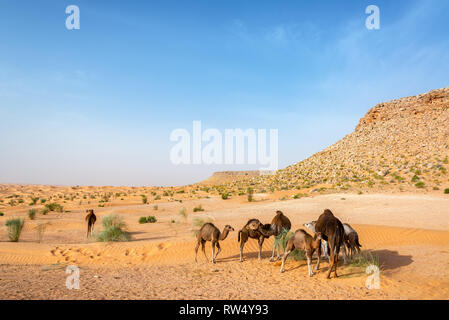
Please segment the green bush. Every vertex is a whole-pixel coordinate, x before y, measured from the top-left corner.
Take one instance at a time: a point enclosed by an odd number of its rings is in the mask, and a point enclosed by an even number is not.
[[[36,209],[32,209],[28,210],[28,216],[30,220],[34,220],[36,215],[37,211]]]
[[[161,196],[160,195],[156,195],[154,199],[155,200],[160,200],[161,198]]]
[[[252,202],[253,201],[253,197],[254,191],[252,188],[248,187],[247,192],[247,198],[248,202]]]
[[[444,190],[444,194],[449,194],[449,188],[448,188]]]
[[[148,216],[147,219],[147,223],[153,223],[157,222],[157,221],[156,217],[152,216]]]
[[[131,234],[126,231],[127,226],[123,219],[116,214],[113,214],[102,217],[102,223],[103,229],[97,237],[97,241],[107,242],[131,241]]]
[[[53,203],[48,203],[50,204],[46,204],[45,206],[49,211],[62,212],[63,212],[63,206],[59,205],[61,204]]]
[[[43,215],[47,215],[50,211],[48,208],[45,208],[41,210],[41,214]]]
[[[193,208],[193,212],[195,212],[204,211],[204,210],[201,205],[201,204]]]
[[[2,212],[0,212],[0,216],[4,216],[4,213]]]
[[[143,204],[147,204],[148,202],[148,200],[146,196],[145,195],[141,195]]]
[[[418,188],[424,188],[425,185],[424,182],[421,181],[417,183],[414,185]]]
[[[145,217],[140,217],[138,221],[140,225],[141,224],[147,223],[147,218]]]
[[[24,226],[25,221],[26,220],[18,218],[14,218],[16,219],[8,219],[5,225],[7,229],[8,235],[9,240],[12,242],[18,242],[20,237],[20,235]]]
[[[222,193],[221,196],[223,200],[227,200],[229,197],[229,193]]]

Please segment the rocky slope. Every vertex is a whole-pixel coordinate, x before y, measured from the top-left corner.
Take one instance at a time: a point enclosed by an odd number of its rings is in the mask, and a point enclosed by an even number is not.
[[[422,94],[378,104],[363,117],[353,132],[324,150],[313,155],[305,160],[278,171],[275,175],[252,178],[249,183],[260,189],[294,189],[307,188],[325,184],[327,188],[369,190],[375,189],[420,190],[439,190],[449,187],[447,170],[449,170],[449,87]]]

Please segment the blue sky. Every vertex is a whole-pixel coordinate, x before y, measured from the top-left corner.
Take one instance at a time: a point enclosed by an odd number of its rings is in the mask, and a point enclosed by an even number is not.
[[[0,9],[0,183],[24,183],[78,185],[181,185],[200,181],[216,170],[255,169],[251,166],[172,165],[168,155],[174,143],[169,141],[170,132],[177,128],[191,129],[193,120],[201,120],[204,128],[269,128],[279,129],[279,164],[281,168],[299,161],[337,141],[352,131],[362,116],[378,102],[424,92],[449,85],[449,2],[445,0],[345,1],[158,1],[43,1],[1,0]],[[81,29],[68,31],[65,27],[65,7],[72,4],[80,7]],[[367,30],[365,8],[371,3],[380,7],[381,30]]]

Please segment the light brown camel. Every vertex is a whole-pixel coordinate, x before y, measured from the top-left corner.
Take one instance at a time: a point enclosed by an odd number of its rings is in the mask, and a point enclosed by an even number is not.
[[[205,250],[205,244],[207,241],[211,241],[212,249],[212,263],[215,263],[216,258],[221,251],[221,248],[219,244],[219,241],[225,240],[228,235],[230,231],[234,231],[234,228],[229,225],[226,225],[221,233],[218,228],[211,223],[205,223],[198,232],[197,237],[197,244],[195,248],[195,262],[197,262],[197,255],[198,249],[201,243],[203,253],[208,261],[208,259]],[[215,245],[218,250],[215,256]]]
[[[85,218],[85,222],[86,221],[88,225],[87,230],[87,235],[86,237],[92,236],[93,235],[93,231],[94,225],[96,221],[96,217],[93,209],[89,209],[85,211],[88,213]]]
[[[265,238],[269,238],[272,234],[270,230],[271,226],[270,224],[263,224],[257,219],[250,219],[247,223],[238,233],[238,240],[240,243],[240,261],[243,262],[243,249],[245,244],[249,238],[257,239],[259,246],[258,259],[261,260],[261,256],[262,246]]]
[[[316,233],[320,232],[323,240],[326,240],[329,247],[328,251],[330,255],[329,262],[329,268],[327,276],[328,280],[333,269],[335,266],[335,277],[338,277],[337,272],[338,257],[340,248],[344,243],[345,235],[343,226],[340,220],[336,218],[333,214],[329,209],[325,209],[323,213],[319,217],[316,223],[315,227]]]
[[[313,272],[311,266],[312,256],[316,249],[318,251],[318,255],[317,264],[315,270],[319,270],[320,261],[321,239],[321,233],[315,233],[314,238],[304,230],[300,229],[295,232],[295,234],[288,240],[285,251],[282,258],[282,263],[280,271],[281,273],[285,271],[284,267],[285,261],[289,254],[295,249],[300,250],[304,250],[306,254],[307,260],[309,278],[313,276]]]
[[[276,216],[272,219],[270,227],[270,233],[275,236],[276,240],[278,238],[283,230],[285,230],[288,232],[291,228],[291,222],[288,217],[283,214],[279,209],[277,212],[276,210]],[[270,261],[275,261],[274,257],[275,251],[276,248],[277,250],[277,256],[276,260],[280,260],[280,246],[275,246],[275,244],[273,244],[273,248],[272,255],[270,259]]]

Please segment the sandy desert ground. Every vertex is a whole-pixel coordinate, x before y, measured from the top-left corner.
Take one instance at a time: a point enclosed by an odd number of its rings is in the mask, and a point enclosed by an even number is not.
[[[35,220],[27,220],[19,243],[8,242],[4,224],[11,216],[25,216],[28,208],[18,207],[2,211],[6,214],[0,218],[0,299],[449,299],[449,199],[448,195],[420,194],[328,194],[284,201],[264,199],[264,195],[256,195],[257,201],[249,203],[245,197],[236,197],[226,200],[213,196],[206,199],[186,199],[182,202],[161,200],[156,211],[153,203],[148,204],[126,201],[103,207],[92,206],[99,218],[95,227],[97,231],[101,229],[101,217],[114,212],[124,217],[133,238],[131,242],[101,243],[86,239],[85,211],[89,204],[70,207],[70,212],[50,213]],[[326,279],[327,261],[322,262],[321,269],[313,278],[308,278],[306,261],[287,260],[285,273],[279,274],[280,262],[270,262],[272,238],[265,242],[262,261],[257,260],[257,241],[251,239],[245,248],[245,262],[239,262],[237,231],[251,218],[257,218],[266,223],[270,222],[276,210],[282,210],[291,220],[295,231],[304,223],[315,219],[328,207],[344,222],[348,222],[358,231],[363,249],[378,257],[381,265],[380,289],[367,290],[365,268],[339,262],[339,278]],[[192,230],[192,221],[196,218],[212,221],[220,230],[228,223],[236,229],[221,244],[223,249],[214,265],[208,262],[199,251],[198,263],[193,262],[195,241]],[[67,264],[80,267],[80,290],[68,290],[65,285]],[[43,222],[50,222],[41,244],[37,242],[35,226]],[[155,215],[158,221],[152,224],[138,224],[139,216]],[[206,211],[193,213],[193,209],[199,203]],[[180,217],[179,210],[186,207],[187,218]],[[209,242],[205,247],[209,259],[211,255]]]

